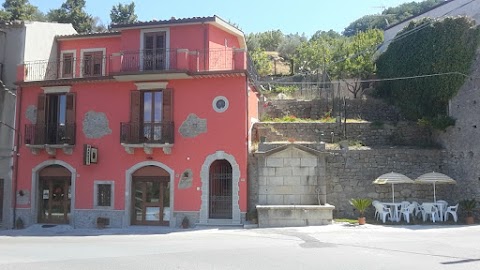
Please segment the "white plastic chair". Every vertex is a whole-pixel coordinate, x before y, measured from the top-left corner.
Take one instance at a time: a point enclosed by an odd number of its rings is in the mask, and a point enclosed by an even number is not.
[[[414,217],[419,217],[417,216],[421,215],[422,211],[421,206],[418,202],[414,201],[413,200],[411,204],[415,205],[414,213]]]
[[[383,223],[385,223],[389,215],[391,219],[392,213],[391,215],[390,209],[381,204],[375,204],[374,206],[376,210],[377,214],[378,212],[377,221],[381,216]]]
[[[376,204],[383,205],[377,200],[373,200],[372,202],[372,206],[376,207],[375,206]],[[377,209],[376,211],[375,209],[375,213],[374,215],[375,219],[377,219],[378,213]]]
[[[413,218],[414,216],[414,212],[416,207],[418,207],[413,203],[407,206],[408,207],[403,207],[401,210],[401,214],[403,215],[405,222],[406,220],[408,224],[410,220],[410,216],[411,214]]]
[[[454,206],[448,206],[444,214],[444,220],[447,221],[448,219],[448,214],[449,212],[452,216],[455,222],[457,222],[458,219],[457,212],[459,204],[458,203]]]
[[[437,215],[438,215],[438,210],[433,203],[423,203],[422,206],[422,214],[424,223],[429,215],[433,223],[435,223]]]
[[[444,215],[447,208],[448,207],[448,203],[444,200],[437,200],[436,205],[438,209],[439,218],[442,222],[444,219]]]

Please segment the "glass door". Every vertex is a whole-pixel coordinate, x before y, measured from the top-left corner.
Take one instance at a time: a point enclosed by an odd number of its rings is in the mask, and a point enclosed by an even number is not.
[[[146,33],[144,36],[144,70],[165,70],[166,64],[166,36],[165,32],[158,32],[154,33]]]
[[[47,223],[64,224],[69,223],[70,208],[71,202],[71,192],[70,179],[63,177],[50,177],[46,178],[40,178],[39,202],[38,223]]]
[[[132,224],[137,225],[169,225],[170,209],[170,205],[169,194],[170,190],[168,177],[140,177],[138,178],[134,178],[132,185]]]

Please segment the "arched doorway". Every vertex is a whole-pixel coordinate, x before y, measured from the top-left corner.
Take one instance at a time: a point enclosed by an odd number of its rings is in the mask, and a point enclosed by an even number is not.
[[[72,195],[71,184],[71,172],[65,167],[58,165],[50,165],[40,170],[38,174],[39,175],[38,182],[38,217],[38,222],[41,223],[68,224],[70,220]]]
[[[170,221],[170,174],[165,170],[156,166],[145,166],[133,172],[131,184],[131,225],[161,225],[168,226]]]
[[[210,165],[209,174],[209,219],[232,219],[232,166],[228,161],[223,159],[224,160],[216,160]]]

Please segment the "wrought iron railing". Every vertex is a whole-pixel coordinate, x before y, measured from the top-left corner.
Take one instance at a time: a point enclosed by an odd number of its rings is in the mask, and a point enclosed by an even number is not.
[[[123,122],[120,129],[120,139],[121,143],[133,144],[150,143],[156,143],[163,144],[167,143],[172,144],[174,143],[174,122],[149,123],[145,123]]]
[[[219,49],[201,50],[177,49],[162,49],[150,50],[128,51],[100,57],[70,58],[52,61],[48,60],[28,62],[18,66],[18,81],[37,81],[106,76],[126,74],[145,73],[151,73],[186,72],[190,73],[216,71],[242,71],[247,70],[246,61],[246,54],[245,50],[230,48],[217,48]]]
[[[68,124],[50,123],[45,124],[27,124],[25,127],[25,144],[33,145],[56,144],[60,144],[75,145],[75,140],[76,128],[75,124]]]

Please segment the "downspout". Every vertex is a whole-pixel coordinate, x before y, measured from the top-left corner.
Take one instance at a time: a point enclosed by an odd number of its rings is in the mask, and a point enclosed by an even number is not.
[[[21,135],[19,130],[20,122],[20,117],[22,109],[21,110],[22,100],[22,91],[21,87],[17,87],[16,91],[17,97],[16,101],[17,101],[15,113],[15,128],[16,128],[15,132],[16,134],[13,153],[14,155],[14,161],[13,165],[14,175],[12,176],[13,188],[13,224],[12,228],[15,229],[16,219],[17,194],[18,180],[18,162],[20,154],[19,153],[19,144]]]
[[[209,54],[209,52],[207,50],[208,46],[207,41],[208,43],[208,29],[207,25],[203,22],[202,24],[204,29],[204,46],[203,51],[204,57],[203,66],[204,64],[203,70],[206,71],[207,67],[207,61]]]

